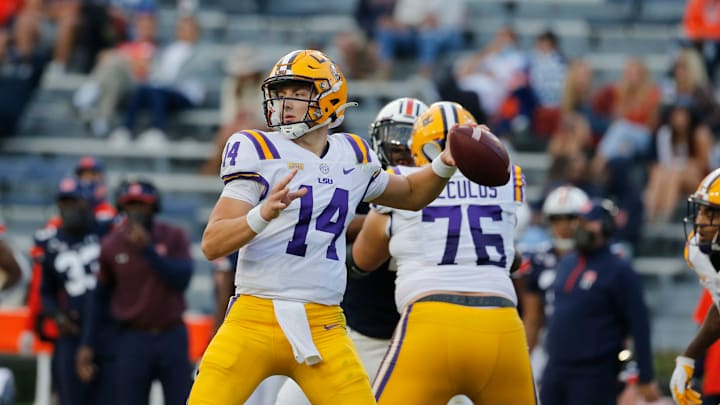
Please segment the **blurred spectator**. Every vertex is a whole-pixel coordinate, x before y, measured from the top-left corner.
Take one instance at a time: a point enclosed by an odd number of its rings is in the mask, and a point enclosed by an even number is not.
[[[15,131],[40,82],[46,64],[48,60],[48,55],[36,49],[37,37],[33,32],[33,27],[29,25],[26,33],[22,28],[27,20],[18,16],[15,29],[11,30],[0,28],[0,137],[12,135]]]
[[[572,112],[561,115],[559,127],[553,134],[548,145],[547,151],[550,156],[554,158],[562,156],[574,156],[580,154],[586,154],[592,151],[593,145],[591,130],[586,120],[581,114]]]
[[[683,23],[685,33],[699,51],[704,57],[707,72],[711,81],[714,82],[716,77],[716,71],[720,62],[720,0],[688,0],[686,5]]]
[[[392,19],[393,11],[397,0],[358,0],[353,15],[357,26],[337,33],[330,48],[326,50],[328,55],[339,64],[348,79],[364,79],[373,74],[378,66],[378,52],[376,38],[378,27],[386,23],[385,21]]]
[[[576,59],[571,62],[567,69],[564,82],[560,104],[561,114],[566,115],[578,114],[587,121],[594,139],[598,139],[607,131],[608,119],[595,111],[593,103],[593,72],[587,62],[581,59]]]
[[[101,238],[109,227],[95,221],[88,191],[75,178],[66,178],[60,181],[57,197],[57,207],[63,223],[56,229],[41,228],[35,235],[35,245],[42,247],[43,255],[36,258],[42,269],[41,297],[43,314],[53,319],[58,326],[59,334],[55,342],[53,354],[53,380],[55,381],[60,405],[76,405],[100,403],[108,403],[112,398],[112,384],[108,379],[111,375],[106,356],[97,356],[102,360],[91,365],[94,378],[82,378],[75,371],[75,357],[80,345],[82,328],[90,322],[92,304],[90,298],[96,285]],[[93,347],[99,342],[92,341]]]
[[[553,31],[548,30],[543,32],[536,38],[534,50],[530,53],[529,64],[529,85],[533,92],[536,104],[529,110],[534,134],[542,136],[549,136],[560,127],[560,102],[567,69],[567,63],[559,48],[558,38]]]
[[[379,59],[379,77],[386,79],[391,78],[394,60],[399,54],[408,53],[416,55],[420,63],[419,74],[427,78],[431,75],[436,62],[443,51],[456,50],[462,46],[462,36],[465,14],[465,0],[397,0],[392,19],[383,19],[377,30],[377,36]]]
[[[117,13],[104,1],[80,0],[26,0],[19,18],[28,18],[36,22],[48,20],[53,23],[53,56],[50,70],[50,74],[60,74],[65,72],[73,61],[73,67],[84,73],[89,71],[95,63],[95,58],[100,51],[112,45],[124,36],[124,23],[121,16]]]
[[[88,80],[75,93],[73,100],[74,105],[78,110],[82,119],[89,121],[91,133],[96,136],[106,136],[111,127],[111,122],[122,100],[132,93],[137,85],[146,81],[148,77],[150,65],[156,50],[155,40],[156,24],[155,13],[153,9],[139,9],[134,12],[132,39],[120,44],[113,49],[101,54]]]
[[[101,305],[104,298],[108,296],[112,314],[119,326],[116,348],[116,386],[120,388],[116,394],[116,404],[140,404],[147,403],[152,380],[158,379],[163,387],[166,404],[181,404],[185,402],[191,386],[191,369],[188,354],[188,333],[182,318],[185,304],[184,292],[189,284],[193,270],[189,241],[181,228],[161,222],[155,218],[161,207],[159,192],[152,183],[140,180],[129,180],[120,185],[117,204],[126,217],[126,221],[103,239],[100,251],[100,269],[95,304]],[[78,359],[78,369],[85,369],[94,356],[91,349],[84,347]],[[87,334],[90,340],[94,334],[91,329]]]
[[[706,71],[700,55],[692,48],[684,48],[679,52],[674,60],[670,76],[662,82],[663,98],[663,104],[671,106],[678,101],[689,101],[693,103],[702,122],[708,124],[713,131],[720,131],[720,106],[716,100],[713,88],[708,79]]]
[[[689,102],[682,102],[678,100],[669,110],[665,124],[661,126],[655,135],[655,150],[656,160],[651,164],[649,181],[645,190],[644,202],[646,218],[651,221],[660,222],[667,222],[677,207],[680,196],[692,193],[696,186],[711,169],[709,161],[713,143],[713,136],[708,127],[701,122],[696,110]]]
[[[138,140],[147,146],[158,146],[163,144],[166,139],[167,113],[199,106],[204,100],[206,91],[203,81],[199,77],[207,62],[196,46],[196,42],[199,34],[196,20],[191,16],[181,16],[177,22],[176,35],[176,40],[162,50],[151,67],[148,81],[137,87],[129,102],[123,125],[111,133],[111,139],[118,143],[125,143],[131,139],[140,111],[147,108],[151,110],[151,128],[140,135]]]
[[[475,93],[486,116],[493,118],[500,114],[502,105],[510,93],[520,84],[524,82],[527,60],[525,53],[519,48],[517,35],[509,26],[499,30],[490,44],[459,64],[456,75],[458,89],[462,91],[469,91]]]
[[[265,119],[262,107],[263,102],[261,88],[265,72],[270,67],[272,62],[266,62],[262,60],[261,52],[247,44],[238,44],[225,61],[225,68],[226,76],[221,85],[220,114],[221,125],[215,137],[215,154],[205,162],[200,171],[200,173],[217,175],[219,171],[223,149],[229,137],[240,128],[257,128],[261,129],[266,127]]]
[[[655,127],[659,110],[661,92],[650,75],[644,62],[636,58],[632,58],[627,61],[621,78],[617,83],[607,86],[603,93],[605,110],[611,117],[611,124],[598,145],[598,153],[593,164],[593,170],[598,176],[605,172],[605,161],[616,158],[634,159],[646,157],[651,141],[651,132]]]

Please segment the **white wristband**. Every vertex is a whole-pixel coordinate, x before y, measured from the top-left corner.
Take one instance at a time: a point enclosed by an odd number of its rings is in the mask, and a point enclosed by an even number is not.
[[[444,178],[448,178],[452,177],[455,173],[458,167],[448,165],[444,163],[439,155],[433,159],[431,166],[434,173],[440,177]]]
[[[248,226],[251,230],[257,234],[261,232],[266,228],[270,221],[266,220],[262,217],[260,213],[260,209],[261,205],[257,205],[248,212],[246,219]]]
[[[676,366],[689,366],[694,368],[695,364],[695,360],[691,358],[684,356],[677,356],[676,359]]]

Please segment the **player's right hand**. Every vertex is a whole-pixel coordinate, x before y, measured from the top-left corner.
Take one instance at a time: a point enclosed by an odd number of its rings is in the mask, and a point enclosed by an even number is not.
[[[670,380],[670,390],[675,402],[680,405],[692,405],[701,404],[700,394],[691,388],[691,380],[694,370],[695,361],[691,358],[683,356],[678,356],[676,359],[676,366]]]
[[[273,187],[268,197],[261,207],[260,213],[263,219],[269,221],[279,216],[280,212],[289,206],[291,202],[297,198],[304,196],[308,191],[308,189],[304,187],[291,192],[288,185],[298,172],[298,169],[293,169],[289,175]]]
[[[87,383],[91,381],[95,373],[95,366],[93,361],[94,357],[94,353],[91,347],[86,346],[82,346],[78,348],[76,355],[76,371],[80,380]]]

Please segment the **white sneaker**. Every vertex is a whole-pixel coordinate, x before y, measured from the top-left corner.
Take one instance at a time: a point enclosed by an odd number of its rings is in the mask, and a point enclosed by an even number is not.
[[[130,131],[127,127],[121,126],[113,130],[108,137],[108,140],[111,145],[117,147],[125,146],[129,145],[131,141],[132,135]]]
[[[151,128],[141,133],[138,137],[137,142],[139,146],[147,148],[159,148],[164,147],[167,141],[167,138],[165,134],[162,130],[155,128]]]
[[[93,81],[89,81],[82,84],[76,91],[73,96],[73,103],[75,107],[81,110],[90,109],[94,105],[100,94],[100,87],[97,82]]]
[[[110,129],[110,124],[108,120],[102,119],[95,119],[90,122],[90,127],[92,135],[96,137],[105,137],[108,133]]]

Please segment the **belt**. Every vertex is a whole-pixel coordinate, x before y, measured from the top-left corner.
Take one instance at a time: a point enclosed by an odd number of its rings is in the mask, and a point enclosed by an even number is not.
[[[497,296],[473,296],[449,294],[433,294],[421,298],[415,302],[443,302],[465,306],[478,307],[515,307],[516,305],[510,300],[506,298]]]
[[[145,325],[132,322],[133,321],[121,322],[119,324],[120,328],[127,330],[156,334],[162,333],[184,324],[182,320],[178,320],[162,325]]]

